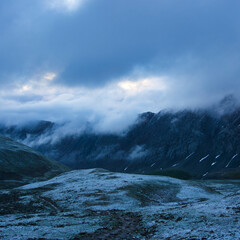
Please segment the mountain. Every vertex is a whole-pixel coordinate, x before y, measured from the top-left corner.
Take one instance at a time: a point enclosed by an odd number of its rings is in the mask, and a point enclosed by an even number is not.
[[[213,108],[205,110],[188,110],[175,112],[167,111],[162,111],[158,113],[153,113],[149,112],[140,114],[136,122],[123,134],[100,134],[89,131],[82,132],[81,134],[70,134],[59,137],[59,131],[60,127],[56,124],[42,121],[37,123],[20,127],[19,126],[1,127],[0,132],[26,144],[38,150],[46,155],[59,161],[75,169],[92,168],[105,168],[112,171],[116,171],[136,173],[153,173],[174,176],[179,176],[183,178],[193,177],[200,178],[240,178],[240,109],[230,95]]]
[[[58,162],[49,159],[45,157],[40,153],[24,145],[4,136],[0,135],[0,188],[6,188],[12,186],[22,185],[29,182],[41,180],[45,180],[49,178],[53,177],[68,170],[68,168]]]

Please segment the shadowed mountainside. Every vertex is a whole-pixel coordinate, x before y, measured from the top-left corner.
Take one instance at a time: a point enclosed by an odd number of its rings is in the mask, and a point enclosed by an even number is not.
[[[49,122],[41,121],[34,124],[20,127],[16,126],[7,127],[2,127],[0,132],[31,146],[48,156],[57,160],[75,169],[101,167],[114,171],[160,174],[174,176],[182,176],[187,179],[190,175],[199,178],[240,178],[240,109],[231,96],[228,96],[211,110],[188,110],[176,112],[164,111],[155,114],[150,112],[144,113],[140,115],[135,123],[123,134],[98,134],[88,130],[76,135],[70,134],[57,139],[57,141],[51,141],[56,138],[59,125]]]
[[[6,188],[11,186],[15,186],[34,181],[40,180],[44,180],[48,179],[68,170],[68,168],[56,161],[51,160],[45,157],[40,153],[24,145],[14,141],[9,138],[0,135],[0,188]]]

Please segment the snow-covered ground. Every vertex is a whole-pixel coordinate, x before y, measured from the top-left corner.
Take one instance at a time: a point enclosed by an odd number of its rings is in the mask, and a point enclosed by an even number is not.
[[[185,181],[167,177],[117,173],[108,172],[102,169],[92,169],[88,170],[76,170],[62,174],[48,181],[32,183],[12,190],[5,190],[0,192],[0,239],[59,239],[173,239],[240,239],[240,181]]]

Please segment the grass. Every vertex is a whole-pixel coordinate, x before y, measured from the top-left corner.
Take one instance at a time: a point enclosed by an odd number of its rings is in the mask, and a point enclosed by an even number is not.
[[[187,172],[182,170],[178,170],[176,169],[172,170],[168,169],[170,170],[163,170],[155,171],[147,174],[149,175],[153,175],[166,176],[175,178],[185,180],[193,179],[194,177]]]
[[[176,196],[180,189],[180,186],[179,186],[175,184],[160,184],[150,181],[152,182],[147,182],[139,184],[135,184],[129,185],[119,188],[119,190],[127,191],[128,196],[137,200],[141,203],[142,206],[153,205],[158,205],[162,203],[173,202],[175,202],[179,200]]]

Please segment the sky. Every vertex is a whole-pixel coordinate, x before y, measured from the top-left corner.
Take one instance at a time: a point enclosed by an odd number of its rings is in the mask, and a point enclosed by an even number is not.
[[[178,109],[204,107],[213,104],[229,94],[233,94],[238,98],[240,87],[240,0],[83,0],[0,0],[0,121],[11,123],[33,120],[48,120],[58,122],[72,122],[78,126],[85,122],[92,123],[97,131],[120,131],[134,121],[138,113],[149,111],[157,112],[163,109]]]

